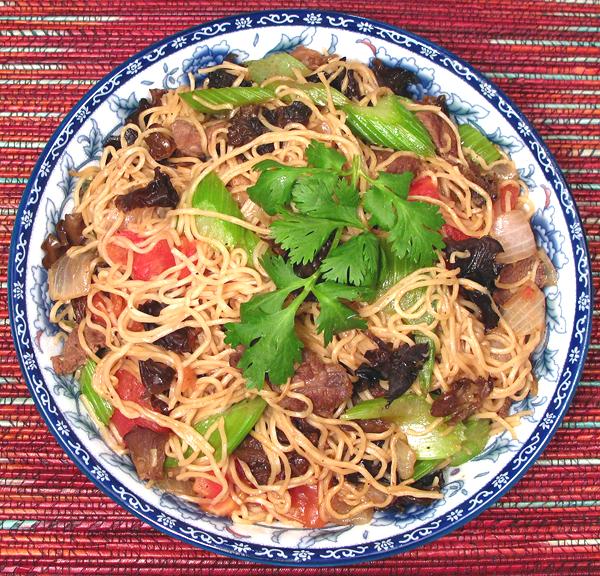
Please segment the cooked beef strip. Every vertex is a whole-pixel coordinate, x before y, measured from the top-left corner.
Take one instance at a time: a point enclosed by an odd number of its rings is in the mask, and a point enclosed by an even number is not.
[[[314,70],[328,62],[329,57],[321,53],[301,45],[293,50],[290,54],[295,58],[300,61],[306,66],[312,70]]]
[[[384,168],[385,172],[400,174],[406,172],[412,172],[416,176],[426,167],[426,163],[420,158],[408,155],[401,155],[393,160],[389,165]],[[379,163],[381,163],[394,153],[391,151],[379,151],[378,149],[375,153]]]
[[[52,364],[55,371],[58,375],[71,374],[78,368],[84,365],[87,359],[86,353],[80,344],[78,333],[78,328],[76,325],[65,341],[61,354],[55,356],[51,358]],[[95,352],[97,350],[106,345],[104,334],[87,326],[84,327],[84,338],[89,347]]]
[[[324,363],[318,355],[310,351],[304,351],[303,360],[292,379],[292,382],[301,382],[305,384],[294,391],[306,396],[312,401],[314,413],[325,418],[330,418],[339,406],[345,403],[352,397],[352,385],[346,371],[338,365]],[[306,404],[299,399],[287,397],[280,404],[289,411],[302,411],[306,409]]]
[[[449,111],[447,105],[446,96],[442,94],[438,96],[434,96],[426,95],[422,97],[421,103],[425,105],[431,105],[439,107],[443,113],[447,116],[449,116]]]
[[[123,439],[129,451],[139,477],[143,480],[160,480],[163,476],[163,469],[165,458],[165,446],[168,439],[168,432],[156,432],[147,428],[136,426],[130,432],[125,435]]]
[[[498,178],[494,173],[484,171],[478,163],[471,159],[469,155],[465,154],[468,166],[460,165],[459,167],[460,171],[466,178],[486,191],[490,196],[492,200],[496,200],[498,196]],[[472,195],[473,203],[477,206],[482,207],[485,203],[484,197],[475,191]]]
[[[171,126],[173,137],[177,150],[185,156],[202,157],[202,142],[200,134],[196,128],[192,123],[182,119],[177,119]]]
[[[429,133],[438,152],[444,157],[457,158],[458,154],[458,142],[455,134],[447,121],[434,112],[428,111],[422,111],[414,113],[423,124]]]
[[[451,416],[450,422],[453,423],[461,421],[473,414],[480,408],[493,389],[494,385],[492,378],[485,379],[480,377],[476,380],[472,380],[468,378],[461,378],[451,383],[448,391],[434,400],[431,409],[431,414],[436,417],[442,417]]]

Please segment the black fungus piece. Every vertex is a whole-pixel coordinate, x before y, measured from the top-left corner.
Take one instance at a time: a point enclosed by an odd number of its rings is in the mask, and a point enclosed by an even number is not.
[[[485,236],[481,238],[472,238],[456,241],[447,239],[445,251],[449,269],[460,268],[459,277],[471,280],[483,286],[493,293],[495,282],[502,269],[502,265],[496,261],[497,254],[503,251],[501,244],[490,236]],[[456,256],[454,263],[450,263],[450,257],[455,252],[468,252],[467,256]]]
[[[308,123],[312,112],[310,107],[299,101],[295,101],[287,106],[281,106],[272,110],[266,108],[262,110],[264,117],[268,122],[281,128],[283,128],[290,123],[298,123],[304,125]]]
[[[394,349],[387,343],[378,338],[371,336],[378,348],[365,352],[365,357],[372,367],[380,373],[383,379],[389,381],[389,388],[384,396],[390,402],[404,394],[411,386],[426,361],[429,351],[429,344],[423,343],[412,345],[404,344]]]
[[[137,108],[125,118],[124,124],[134,124],[139,126],[139,118],[142,113],[147,110],[153,107],[152,102],[145,98],[142,98],[139,102]]]
[[[175,208],[179,201],[179,196],[172,184],[168,175],[164,173],[157,167],[155,170],[155,175],[153,180],[145,186],[129,193],[118,197],[115,201],[115,206],[122,211],[127,212],[137,208],[150,207],[156,207]]]
[[[332,234],[319,250],[311,261],[305,264],[298,264],[294,265],[294,270],[295,274],[302,278],[307,278],[314,274],[328,254],[331,248],[335,234]]]
[[[178,353],[193,352],[196,343],[197,335],[197,330],[191,327],[182,327],[156,340],[155,344],[171,351]],[[165,305],[157,301],[149,300],[139,306],[138,310],[148,315],[158,317]],[[144,330],[154,330],[158,325],[154,323],[143,323]]]
[[[259,108],[255,106],[245,106],[240,108],[237,114],[231,118],[230,125],[228,131],[228,141],[232,146],[237,147],[242,146],[249,143],[267,131],[266,127],[260,120],[257,114]]]
[[[156,396],[151,396],[150,403],[153,409],[158,412],[164,415],[169,415],[169,408],[167,403],[161,399]]]
[[[358,378],[356,382],[353,385],[354,393],[357,394],[366,390],[370,391],[371,395],[375,398],[381,397],[385,395],[386,391],[380,384],[380,381],[385,379],[379,370],[366,363],[362,363],[358,368],[355,373]]]
[[[492,298],[486,293],[476,290],[467,289],[461,287],[460,292],[461,296],[475,304],[479,308],[482,322],[486,332],[487,332],[497,327],[499,322],[499,316],[492,307]]]
[[[56,224],[55,232],[48,235],[42,244],[41,247],[45,254],[42,260],[43,266],[48,269],[72,246],[84,245],[85,241],[83,234],[85,226],[81,213],[77,213],[68,214]]]
[[[353,70],[345,69],[332,80],[331,79],[334,73],[324,74],[327,80],[333,88],[345,94],[349,98],[360,98],[361,96],[357,79]],[[307,82],[316,83],[322,82],[317,74],[312,74],[306,77]],[[345,90],[341,89],[347,77],[348,81]],[[341,59],[345,61],[345,57]]]
[[[165,308],[165,304],[159,302],[154,300],[148,300],[139,306],[138,309],[141,312],[150,316],[159,317],[161,310]],[[151,323],[143,323],[145,330],[151,330],[157,327],[157,324]]]
[[[491,378],[485,379],[480,377],[475,380],[467,378],[461,378],[452,382],[448,391],[444,393],[434,400],[431,407],[431,414],[436,417],[451,417],[449,423],[455,423],[464,420],[476,412],[480,409],[485,399],[489,396],[493,389],[494,383]]]
[[[416,74],[399,67],[392,67],[385,65],[380,59],[374,59],[371,66],[378,82],[380,86],[384,86],[389,88],[397,95],[405,97],[411,97],[410,93],[408,89],[410,85],[418,84],[419,80]]]
[[[87,308],[87,296],[81,296],[71,300],[71,304],[73,309],[75,319],[77,323],[81,322],[85,317],[86,312]]]
[[[443,488],[444,482],[443,472],[439,470],[431,473],[416,481],[412,485],[412,487],[422,490],[436,491]],[[401,511],[412,505],[421,506],[427,506],[431,504],[432,500],[428,498],[422,498],[411,496],[403,496],[395,499],[390,506],[391,507]]]
[[[158,89],[152,88],[150,90],[151,102],[151,106],[154,107],[160,106],[162,103],[162,96],[168,92],[168,90],[164,89]]]
[[[425,105],[433,105],[439,107],[443,113],[447,116],[449,116],[449,109],[448,111],[446,96],[443,94],[436,96],[425,95],[420,102]]]
[[[150,393],[154,395],[165,393],[169,390],[172,382],[175,376],[176,372],[173,368],[163,363],[150,359],[139,362],[139,369],[142,382]]]
[[[291,419],[292,423],[296,429],[302,433],[313,445],[317,445],[320,435],[319,430],[311,425],[305,418],[297,418],[295,417]]]
[[[228,72],[224,69],[217,69],[212,71],[207,74],[208,82],[208,87],[213,88],[218,88],[231,87],[236,80],[236,76]],[[240,83],[240,86],[245,87],[252,86],[252,82],[245,79]]]

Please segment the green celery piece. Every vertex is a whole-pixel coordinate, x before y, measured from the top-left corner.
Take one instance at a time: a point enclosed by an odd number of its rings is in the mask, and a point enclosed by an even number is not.
[[[196,423],[194,427],[197,432],[204,435],[211,426],[220,418],[224,418],[224,429],[227,440],[227,453],[231,454],[251,431],[262,415],[267,405],[261,397],[257,396],[251,399],[245,399],[233,405],[228,409],[220,414],[212,415]],[[220,431],[215,430],[208,439],[209,444],[215,449],[215,459],[220,460],[222,453]],[[164,464],[165,468],[173,468],[178,466],[177,458],[167,457]],[[188,458],[194,451],[189,448],[184,455]]]
[[[275,99],[275,91],[273,87],[262,87],[256,86],[244,87],[240,87],[208,88],[185,92],[179,94],[182,100],[196,111],[208,114],[214,114],[225,111],[230,109],[252,104],[259,104]],[[205,106],[203,102],[211,105],[212,107]],[[200,98],[202,102],[196,99]]]
[[[93,377],[96,367],[96,363],[89,358],[81,370],[79,380],[81,392],[91,405],[94,411],[96,416],[104,425],[108,425],[114,410],[112,405],[98,394],[92,385]]]
[[[413,261],[407,258],[403,259],[398,259],[392,251],[389,241],[385,239],[380,239],[380,270],[378,282],[378,296],[382,295],[398,283],[402,279],[418,269],[418,265]]]
[[[490,420],[486,419],[481,419],[469,418],[465,423],[465,438],[459,451],[454,454],[451,459],[450,464],[454,466],[458,466],[470,460],[482,452],[486,445],[490,435]]]
[[[408,392],[386,407],[386,400],[382,398],[361,403],[348,410],[341,418],[346,420],[380,418],[386,420],[395,422],[406,435],[409,445],[415,452],[418,460],[432,460],[449,458],[459,451],[465,438],[465,426],[461,423],[451,427],[445,423],[440,424],[430,432],[422,433],[437,419],[430,414],[430,406],[424,398]],[[360,406],[368,403],[367,407]]]
[[[425,335],[418,332],[414,335],[415,344],[423,343],[427,343],[429,346],[428,356],[418,376],[418,378],[421,390],[424,394],[427,394],[430,388],[432,378],[436,352],[435,345],[432,339]]]
[[[284,76],[292,79],[296,78],[294,71],[298,70],[304,77],[310,73],[310,69],[304,64],[289,54],[284,52],[280,52],[265,57],[259,60],[253,61],[248,64],[248,70],[250,79],[259,84],[261,84],[269,78],[276,76]]]
[[[370,143],[383,146],[397,150],[410,151],[425,157],[435,155],[435,148],[430,136],[425,127],[416,116],[401,103],[395,95],[387,95],[380,99],[376,106],[369,107],[351,103],[346,104],[342,109],[347,113],[347,122],[353,133]]]
[[[488,164],[490,164],[501,159],[502,157],[496,146],[483,134],[476,128],[468,124],[463,124],[458,126],[458,130],[461,140],[463,146],[470,149],[482,158]]]
[[[214,172],[210,172],[198,183],[192,198],[192,208],[216,212],[242,219],[243,216],[237,204],[221,180]],[[250,259],[259,240],[257,236],[252,232],[236,224],[208,216],[196,216],[196,222],[198,229],[201,234],[222,242],[231,248],[238,247],[245,249]]]
[[[416,461],[414,468],[413,477],[414,481],[417,481],[431,473],[443,462],[443,459],[438,459],[434,460],[420,460]]]
[[[323,107],[327,105],[328,101],[328,91],[330,92],[332,101],[335,107],[341,108],[350,103],[350,101],[343,93],[332,87],[327,87],[322,83],[319,82],[315,83],[309,82],[305,83],[289,82],[284,83],[291,87],[301,90],[306,93],[311,100],[318,106]]]

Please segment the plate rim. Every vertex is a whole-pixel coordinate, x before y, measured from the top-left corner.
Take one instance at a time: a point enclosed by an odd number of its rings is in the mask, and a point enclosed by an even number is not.
[[[330,559],[316,558],[301,559],[294,557],[293,552],[304,549],[279,546],[264,547],[274,552],[280,550],[285,552],[285,560],[272,555],[256,556],[258,544],[248,543],[251,551],[249,556],[234,552],[221,545],[197,541],[169,529],[154,518],[149,518],[141,514],[130,501],[117,500],[92,472],[77,450],[69,446],[52,422],[35,390],[32,377],[23,359],[22,347],[18,339],[15,312],[14,282],[17,264],[18,237],[22,227],[22,217],[33,191],[33,185],[54,144],[63,130],[94,94],[134,62],[162,47],[166,47],[178,38],[215,26],[218,30],[211,36],[219,36],[224,31],[218,28],[241,17],[266,18],[284,18],[278,22],[272,19],[267,25],[257,26],[254,20],[250,30],[299,24],[315,14],[324,18],[313,25],[319,28],[338,29],[330,19],[357,21],[369,23],[381,31],[380,37],[384,39],[383,31],[404,36],[453,60],[475,79],[485,81],[512,110],[527,129],[533,141],[547,159],[556,179],[572,202],[572,214],[569,218],[561,202],[560,208],[564,219],[584,226],[574,197],[556,160],[534,127],[509,97],[491,80],[464,60],[440,45],[411,32],[387,23],[354,14],[316,9],[282,9],[242,12],[200,23],[162,38],[136,53],[111,70],[99,80],[75,103],[55,130],[42,151],[32,170],[15,215],[15,223],[10,243],[7,286],[10,328],[20,368],[37,410],[61,448],[82,473],[104,494],[128,512],[168,536],[208,551],[241,560],[283,566],[337,566],[377,560],[422,546],[453,531],[474,519],[512,488],[535,462],[552,438],[569,407],[580,380],[591,339],[591,324],[594,299],[588,242],[584,231],[580,242],[585,269],[578,277],[587,279],[582,292],[589,297],[589,308],[578,318],[584,320],[581,356],[575,366],[556,418],[545,432],[542,442],[531,443],[540,425],[538,421],[527,443],[522,446],[517,455],[531,448],[525,455],[523,465],[509,477],[508,481],[497,489],[492,498],[478,502],[479,497],[492,482],[485,483],[471,500],[476,502],[465,516],[451,523],[443,529],[434,528],[417,540],[403,544],[392,542],[391,548],[378,549],[373,545],[383,540],[372,541],[365,544],[375,550],[356,554],[352,550],[355,546],[318,548],[320,552],[330,552]],[[567,362],[561,366],[554,398],[559,390]],[[515,455],[497,474],[503,474],[514,462]],[[24,250],[23,265],[26,273],[28,251]],[[494,109],[500,109],[486,95],[482,94]],[[291,16],[298,16],[301,22],[285,20]],[[372,37],[375,32],[360,30],[365,36]],[[575,337],[575,324],[569,344],[570,349]],[[569,235],[575,257],[575,240]],[[28,326],[25,321],[25,334],[30,338]],[[537,156],[536,162],[547,175]],[[559,193],[553,185],[552,192],[558,197]],[[412,531],[417,532],[426,528],[428,524]],[[27,313],[24,304],[23,316],[26,321]],[[450,514],[456,507],[443,515]],[[123,488],[121,482],[114,481]]]

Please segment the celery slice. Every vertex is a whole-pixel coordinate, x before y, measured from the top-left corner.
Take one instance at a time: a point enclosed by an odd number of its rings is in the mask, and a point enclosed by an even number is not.
[[[470,149],[483,159],[488,164],[490,164],[501,159],[502,157],[495,145],[484,135],[476,128],[468,124],[463,124],[458,127],[458,129],[461,140],[463,146]]]
[[[195,110],[209,114],[214,114],[247,105],[264,103],[275,98],[275,92],[273,87],[266,87],[252,86],[247,87],[206,88],[187,92],[183,92],[179,94],[183,101]]]
[[[98,394],[92,385],[93,377],[96,367],[96,363],[89,358],[81,370],[79,380],[81,392],[91,405],[97,417],[104,425],[108,425],[114,410],[112,405]]]
[[[277,76],[284,76],[293,79],[297,78],[293,71],[298,70],[304,77],[310,73],[310,69],[304,64],[289,54],[284,52],[280,52],[268,56],[259,60],[253,61],[248,64],[248,70],[250,78],[259,85],[269,78]]]
[[[370,143],[398,150],[410,151],[421,156],[432,156],[436,152],[430,136],[425,127],[413,113],[403,106],[397,97],[393,95],[387,95],[380,99],[376,106],[368,107],[353,103],[349,103],[342,108],[347,113],[347,123],[354,133]]]

